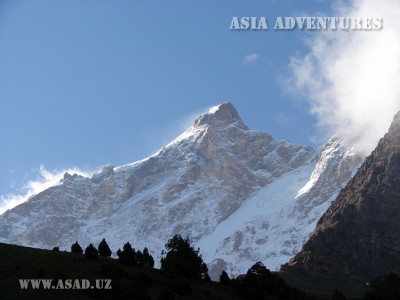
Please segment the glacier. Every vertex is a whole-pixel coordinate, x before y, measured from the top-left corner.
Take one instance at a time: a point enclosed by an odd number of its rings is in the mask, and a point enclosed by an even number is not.
[[[233,277],[243,273],[257,261],[262,261],[270,270],[276,270],[299,252],[316,225],[317,221],[325,211],[341,189],[354,174],[362,161],[353,148],[345,147],[339,137],[333,137],[318,151],[311,147],[274,139],[268,134],[248,128],[230,102],[224,102],[199,117],[190,128],[170,143],[148,158],[129,164],[117,167],[107,165],[90,177],[66,173],[59,184],[31,197],[28,201],[0,215],[0,242],[12,243],[32,247],[70,249],[71,244],[77,241],[84,247],[90,243],[97,245],[104,237],[114,253],[128,241],[137,249],[148,247],[157,262],[167,240],[177,233],[190,238],[209,266],[211,278],[217,279],[223,269]]]

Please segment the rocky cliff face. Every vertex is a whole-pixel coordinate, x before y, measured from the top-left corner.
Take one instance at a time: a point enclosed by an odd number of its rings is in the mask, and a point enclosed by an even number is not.
[[[361,167],[318,222],[316,229],[301,251],[288,264],[284,265],[282,269],[289,272],[297,272],[330,278],[344,278],[350,281],[365,283],[374,278],[393,272],[400,273],[400,132],[400,111],[395,117],[389,131],[380,141],[377,147],[365,161]]]
[[[240,274],[256,261],[262,261],[272,270],[278,270],[280,266],[300,251],[302,246],[307,240],[310,234],[314,229],[319,218],[326,210],[337,195],[339,191],[354,174],[360,163],[360,157],[354,154],[354,149],[344,148],[339,138],[332,138],[322,149],[315,164],[306,165],[285,174],[278,179],[251,194],[241,206],[226,220],[218,224],[212,233],[202,238],[198,243],[206,260],[210,262],[211,270],[216,274],[220,274],[221,269],[227,269],[234,274]]]
[[[127,165],[118,167],[106,166],[90,178],[66,174],[57,186],[48,189],[0,216],[0,241],[44,248],[56,246],[68,250],[73,242],[78,241],[83,246],[92,243],[96,244],[105,237],[114,252],[128,241],[138,249],[147,246],[158,261],[165,242],[176,233],[189,237],[201,248],[201,252],[212,270],[211,275],[216,279],[223,268],[234,275],[245,272],[255,261],[263,261],[270,269],[276,269],[299,251],[319,218],[339,191],[351,177],[360,160],[351,150],[343,147],[339,139],[332,138],[319,153],[310,147],[277,140],[265,133],[251,130],[244,124],[232,104],[225,102],[199,117],[187,131],[149,158]]]

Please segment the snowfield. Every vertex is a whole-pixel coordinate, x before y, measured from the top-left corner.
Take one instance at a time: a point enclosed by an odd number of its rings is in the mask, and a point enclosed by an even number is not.
[[[255,262],[262,261],[268,268],[275,270],[299,252],[321,216],[341,189],[353,175],[363,159],[354,154],[354,149],[344,147],[339,138],[333,137],[318,151],[308,146],[276,140],[266,133],[249,129],[240,118],[232,104],[225,102],[198,118],[192,127],[159,151],[146,159],[119,167],[105,166],[90,178],[76,175],[65,177],[59,184],[32,197],[26,202],[0,215],[0,242],[50,249],[57,245],[62,250],[69,250],[72,243],[78,241],[83,248],[90,243],[98,244],[104,237],[114,253],[128,241],[137,249],[142,250],[146,245],[158,264],[166,241],[176,233],[189,237],[200,250],[209,267],[211,277],[216,280],[223,269],[233,276],[246,272]]]

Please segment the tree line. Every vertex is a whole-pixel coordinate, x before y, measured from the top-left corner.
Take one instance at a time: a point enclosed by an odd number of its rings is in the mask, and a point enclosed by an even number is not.
[[[224,270],[219,277],[219,283],[236,289],[243,299],[264,299],[263,295],[273,295],[279,299],[312,299],[302,291],[294,287],[288,285],[285,280],[265,267],[261,262],[257,262],[248,270],[246,274],[231,279]],[[208,272],[208,268],[202,258],[199,248],[195,249],[191,244],[189,238],[184,239],[177,234],[165,244],[165,251],[162,251],[162,257],[160,261],[161,268],[167,276],[197,280],[201,280],[207,282],[211,281]],[[398,275],[390,274],[382,280],[376,280],[372,282],[369,289],[364,296],[364,299],[400,299],[400,279]],[[118,249],[116,253],[119,262],[124,265],[135,267],[154,268],[154,260],[146,246],[142,251],[136,249],[128,242],[123,245],[122,250]],[[93,244],[89,244],[84,251],[77,241],[71,245],[71,252],[85,255],[87,259],[96,259],[100,256],[107,258],[111,258],[112,252],[104,237],[96,248]],[[332,295],[332,300],[340,300],[347,299],[340,290],[335,289]],[[54,247],[53,251],[59,251],[59,247]]]
[[[222,271],[219,282],[220,284],[230,286],[238,290],[243,299],[261,299],[264,293],[276,295],[278,298],[291,299],[306,299],[304,293],[297,289],[288,286],[285,281],[277,275],[270,272],[261,262],[258,262],[250,268],[244,278],[236,278],[230,279],[226,272]],[[176,279],[182,278],[207,282],[211,281],[206,263],[204,262],[200,253],[200,249],[192,246],[189,239],[176,234],[165,245],[165,250],[161,252],[162,256],[160,261],[161,269],[165,275]],[[119,262],[124,265],[136,267],[154,268],[154,260],[146,246],[142,251],[136,249],[128,242],[123,245],[122,250],[120,248],[115,252]],[[96,259],[100,256],[110,258],[112,254],[111,249],[104,238],[96,248],[93,244],[89,244],[84,251],[77,241],[71,245],[71,252],[85,255],[87,259]],[[56,246],[53,250],[59,250]]]
[[[161,259],[161,269],[170,274],[173,273],[176,275],[192,279],[210,280],[207,267],[199,253],[200,249],[195,249],[191,244],[189,238],[184,239],[179,235],[177,234],[165,244],[166,251],[161,252],[163,256]],[[143,251],[135,250],[129,242],[128,242],[123,245],[122,250],[118,249],[116,253],[119,262],[124,265],[154,268],[154,259],[146,246]],[[71,252],[73,253],[84,254],[89,259],[95,259],[99,256],[110,258],[112,254],[111,250],[104,237],[97,248],[91,243],[86,247],[85,252],[77,241],[71,245]],[[59,247],[54,247],[53,251],[59,251]]]

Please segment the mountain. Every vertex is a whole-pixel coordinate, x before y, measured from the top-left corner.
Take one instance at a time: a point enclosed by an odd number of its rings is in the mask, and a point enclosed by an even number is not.
[[[400,127],[400,111],[395,117],[389,131],[379,142],[377,147],[365,161],[361,167],[318,222],[316,229],[301,251],[288,263],[282,267],[282,271],[299,273],[306,276],[323,278],[327,283],[334,278],[341,278],[353,284],[365,284],[373,279],[392,272],[400,274]]]
[[[72,243],[78,241],[83,246],[92,243],[97,244],[104,237],[114,252],[129,240],[137,250],[147,246],[157,262],[165,243],[176,233],[190,237],[195,244],[200,247],[205,260],[209,265],[212,278],[217,278],[223,268],[233,275],[245,272],[255,261],[262,261],[271,269],[276,269],[299,251],[320,218],[340,190],[353,175],[361,160],[351,148],[344,148],[340,139],[333,137],[319,152],[310,147],[273,139],[269,134],[249,129],[244,123],[231,103],[225,102],[199,117],[189,129],[155,154],[143,160],[119,167],[105,166],[90,178],[66,173],[60,183],[32,197],[26,202],[0,215],[0,241],[42,248],[51,248],[55,246],[69,250]]]

